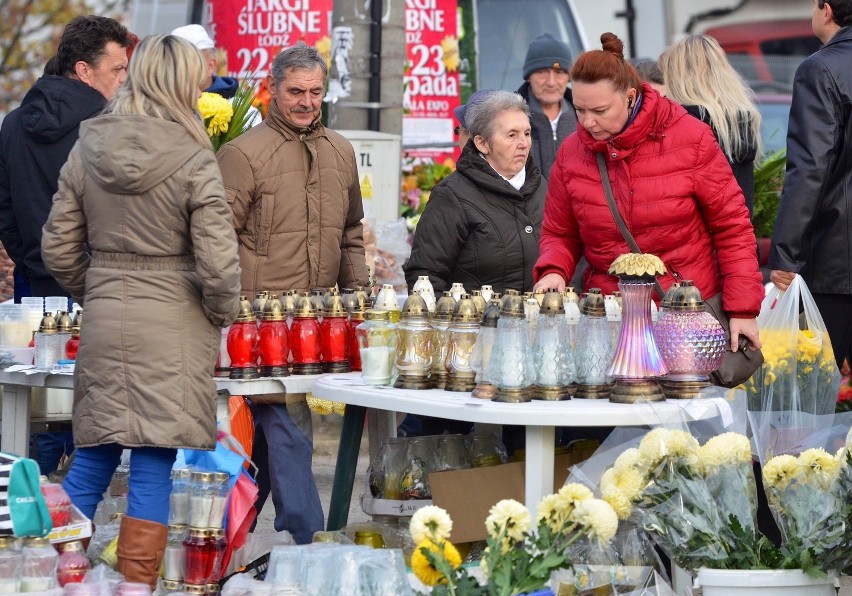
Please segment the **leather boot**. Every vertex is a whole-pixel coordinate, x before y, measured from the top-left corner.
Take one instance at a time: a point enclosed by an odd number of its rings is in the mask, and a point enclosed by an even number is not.
[[[168,528],[164,525],[151,521],[125,516],[121,520],[117,552],[118,563],[117,570],[125,577],[125,581],[143,583],[149,585],[153,591],[156,587],[160,566],[166,546]]]

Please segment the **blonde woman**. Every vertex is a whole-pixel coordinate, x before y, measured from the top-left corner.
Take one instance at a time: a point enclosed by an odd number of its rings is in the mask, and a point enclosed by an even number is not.
[[[761,116],[754,103],[753,93],[729,62],[724,51],[714,38],[704,35],[691,35],[675,43],[660,56],[659,63],[664,75],[668,97],[683,105],[690,114],[710,125],[726,157],[743,192],[749,212],[753,212],[754,190],[754,162],[761,154],[760,130]]]
[[[127,516],[122,519],[118,545],[118,569],[128,580],[155,585],[166,541],[171,469],[178,448],[213,449],[216,440],[215,387],[212,379],[221,328],[233,322],[238,310],[239,272],[236,240],[219,170],[206,132],[194,112],[207,71],[201,55],[191,43],[174,36],[151,36],[139,43],[128,67],[128,78],[104,114],[82,124],[79,139],[64,166],[42,241],[43,258],[51,274],[87,310],[76,364],[73,417],[76,455],[64,485],[74,504],[91,519],[118,463],[123,448],[132,449]]]

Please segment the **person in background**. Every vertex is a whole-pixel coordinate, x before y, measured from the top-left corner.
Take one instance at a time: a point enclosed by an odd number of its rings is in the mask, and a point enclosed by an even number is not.
[[[634,67],[643,82],[647,82],[651,87],[664,97],[668,96],[668,91],[666,87],[663,73],[659,65],[658,61],[650,58],[634,58],[629,61]]]
[[[125,449],[132,449],[127,514],[122,518],[117,547],[118,569],[129,582],[140,582],[155,587],[166,542],[172,467],[179,448],[211,450],[216,445],[216,388],[212,378],[222,328],[234,322],[239,309],[239,267],[236,238],[219,171],[208,135],[194,110],[206,72],[202,56],[191,44],[174,36],[149,36],[136,47],[126,82],[102,116],[83,123],[78,141],[64,166],[41,244],[46,268],[87,311],[76,362],[73,415],[76,455],[63,485],[72,501],[87,518],[92,518]]]
[[[522,96],[529,106],[532,141],[531,153],[544,178],[548,178],[558,150],[565,138],[576,130],[577,121],[572,105],[571,91],[568,86],[570,80],[569,73],[572,57],[567,45],[548,34],[543,34],[530,41],[523,67],[523,76],[525,83],[516,91]]]
[[[78,137],[80,123],[100,113],[125,80],[128,61],[125,49],[132,43],[127,29],[114,19],[91,15],[76,17],[69,22],[60,38],[56,56],[48,62],[45,73],[26,94],[21,105],[6,116],[0,128],[0,240],[15,265],[16,271],[29,285],[33,296],[68,295],[48,272],[42,259],[41,250],[42,227],[47,219],[57,187],[60,171]]]
[[[852,253],[852,116],[852,71],[849,66],[852,55],[852,0],[813,0],[812,25],[814,33],[825,46],[800,64],[795,74],[787,140],[787,169],[771,246],[769,261],[771,281],[781,290],[786,290],[796,274],[802,275],[813,295],[827,328],[839,368],[846,357],[852,356]]]
[[[221,77],[216,75],[217,59],[215,44],[204,27],[198,24],[191,24],[178,27],[171,31],[171,35],[183,38],[192,43],[203,54],[207,67],[207,77],[202,88],[205,92],[215,93],[227,99],[233,98],[240,83],[236,79],[229,77]]]
[[[761,116],[754,102],[754,94],[742,78],[730,64],[724,51],[714,38],[704,35],[691,35],[673,44],[660,57],[659,62],[665,78],[669,98],[683,105],[689,114],[701,120],[710,126],[732,169],[737,182],[743,193],[750,215],[753,211],[754,199],[754,164],[761,154],[761,139],[760,134]]]
[[[325,127],[321,121],[321,108],[327,76],[326,62],[316,49],[301,42],[280,52],[273,61],[266,83],[273,97],[266,120],[220,148],[217,155],[239,242],[243,294],[253,296],[259,289],[280,293],[289,289],[367,286],[368,279],[362,229],[363,207],[354,149],[342,135]],[[304,394],[287,394],[287,404],[253,404],[257,427],[252,456],[259,469],[257,512],[261,510],[271,490],[275,511],[275,530],[289,530],[298,544],[311,543],[315,531],[322,530],[324,517],[311,466],[313,446],[311,420]]]
[[[606,271],[617,256],[631,251],[615,223],[605,197],[597,161],[598,153],[605,158],[617,206],[641,250],[661,257],[669,273],[658,278],[665,290],[674,282],[674,274],[693,281],[706,299],[721,292],[723,307],[730,318],[732,349],[737,350],[741,334],[756,348],[761,347],[756,319],[764,294],[756,253],[756,241],[743,195],[710,128],[687,114],[684,108],[645,85],[623,55],[623,42],[611,32],[601,35],[602,50],[586,51],[572,66],[573,98],[581,128],[563,144],[551,173],[541,237],[541,253],[535,266],[536,288],[563,290],[580,256],[584,254],[589,264],[582,289],[599,288],[606,294],[617,289],[617,278]]]
[[[547,184],[530,153],[532,143],[528,108],[524,99],[514,92],[492,90],[468,104],[463,117],[472,137],[464,148],[453,173],[436,185],[418,224],[410,257],[404,268],[409,289],[413,286],[419,276],[428,276],[437,295],[450,288],[452,283],[461,282],[468,292],[488,284],[501,293],[508,289],[531,292],[533,285],[532,268],[538,256],[538,244]],[[423,417],[423,433],[429,435],[443,431],[469,433],[471,423]]]
[[[495,91],[492,89],[482,89],[472,94],[469,98],[467,104],[462,104],[453,109],[453,113],[459,124],[454,131],[458,139],[458,144],[459,150],[463,150],[465,146],[470,138],[470,132],[466,124],[465,117],[466,111],[469,106],[479,102],[479,101]]]

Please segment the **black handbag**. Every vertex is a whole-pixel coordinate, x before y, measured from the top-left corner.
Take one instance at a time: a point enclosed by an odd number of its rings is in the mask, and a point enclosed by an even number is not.
[[[726,337],[726,353],[719,368],[710,375],[711,384],[732,389],[739,386],[751,377],[762,365],[764,361],[764,357],[760,349],[754,350],[749,347],[749,340],[741,335],[739,339],[738,351],[734,352],[730,346],[730,327],[729,320],[722,307],[722,298],[721,293],[705,299],[705,310],[716,318],[723,327]],[[627,244],[633,252],[638,253],[642,252],[626,225],[617,207],[610,182],[604,155],[599,152],[596,156],[604,191],[609,208],[617,226]],[[655,280],[656,290],[661,300],[664,295],[663,289],[659,282]]]

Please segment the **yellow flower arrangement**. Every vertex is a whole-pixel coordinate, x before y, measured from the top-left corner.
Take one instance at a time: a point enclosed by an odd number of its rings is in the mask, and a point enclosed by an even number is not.
[[[839,462],[830,454],[821,448],[812,448],[804,451],[797,457],[802,471],[802,476],[806,481],[810,482],[823,489],[827,490],[835,480],[840,469]]]
[[[229,101],[220,95],[208,92],[203,92],[199,98],[197,106],[208,133],[212,137],[224,133],[228,131],[229,124],[233,116],[233,109]]]
[[[448,579],[444,572],[438,569],[425,551],[427,551],[444,558],[453,569],[457,568],[461,563],[461,558],[460,554],[454,545],[447,541],[436,543],[427,537],[418,544],[411,558],[412,571],[418,579],[428,586],[434,586],[439,583],[446,583]]]
[[[747,436],[737,433],[730,432],[718,435],[712,438],[699,448],[698,457],[706,473],[724,466],[747,464],[751,464],[751,444]]]
[[[211,139],[214,151],[218,151],[221,146],[229,141],[234,139],[250,128],[254,119],[259,113],[253,108],[256,92],[256,85],[243,80],[239,85],[233,98],[229,100],[215,93],[203,92],[197,103],[197,110]]]
[[[763,466],[763,480],[768,488],[779,489],[785,488],[789,483],[800,475],[801,471],[798,459],[794,456],[785,454],[774,457]]]

